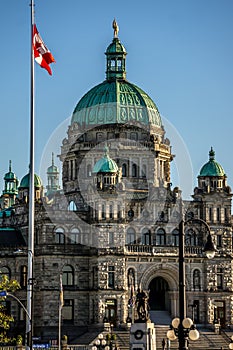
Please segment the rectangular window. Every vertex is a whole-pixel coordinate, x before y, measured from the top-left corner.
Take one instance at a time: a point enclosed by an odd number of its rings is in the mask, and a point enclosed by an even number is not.
[[[102,205],[102,219],[105,219],[105,207],[106,206]]]
[[[209,208],[209,220],[212,221],[212,208]]]
[[[217,287],[219,290],[223,289],[223,269],[221,268],[217,268]]]
[[[115,278],[115,267],[113,266],[109,266],[108,269],[108,288],[114,288]]]
[[[27,287],[27,267],[28,266],[25,265],[21,266],[20,281],[20,285],[22,289],[23,287],[23,289]]]
[[[222,247],[222,236],[221,235],[217,235],[217,247]]]
[[[112,246],[114,245],[114,233],[113,232],[109,232],[109,245]]]
[[[64,244],[65,242],[65,237],[63,233],[61,232],[56,232],[55,239],[55,243],[60,244]]]
[[[66,323],[73,323],[74,317],[74,300],[70,299],[65,299],[64,301],[64,305],[62,309],[62,314],[63,322]]]
[[[109,218],[112,219],[113,219],[113,205],[110,205],[109,208]]]

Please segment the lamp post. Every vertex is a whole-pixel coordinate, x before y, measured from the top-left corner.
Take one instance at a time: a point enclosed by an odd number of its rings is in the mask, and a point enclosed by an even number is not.
[[[185,276],[185,253],[184,249],[185,247],[185,243],[184,239],[185,237],[185,233],[184,228],[185,224],[192,222],[198,222],[204,225],[208,232],[207,241],[204,247],[204,251],[206,255],[209,259],[214,257],[216,250],[215,246],[212,241],[210,231],[209,225],[205,221],[201,219],[192,219],[185,221],[182,219],[179,225],[179,314],[180,318],[175,318],[172,322],[172,329],[167,332],[167,336],[170,340],[174,340],[178,335],[179,346],[179,350],[188,350],[188,335],[191,340],[197,340],[199,337],[199,332],[196,330],[192,320],[186,317],[186,299]]]
[[[19,249],[13,253],[18,254],[27,254],[28,261],[27,282],[27,308],[23,307],[27,315],[26,321],[26,325],[25,342],[26,348],[32,350],[33,346],[33,342],[32,321],[33,317],[32,313],[33,303],[33,288],[35,281],[34,277],[33,276],[33,269],[34,247],[34,233],[33,235],[31,231],[35,231],[30,228],[29,231],[28,245],[28,249],[26,250]],[[31,220],[30,221],[30,226],[34,226],[34,218],[33,220],[33,224]]]

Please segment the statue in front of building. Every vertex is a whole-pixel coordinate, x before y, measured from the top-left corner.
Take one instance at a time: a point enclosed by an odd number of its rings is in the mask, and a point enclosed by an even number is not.
[[[148,300],[148,296],[146,292],[144,292],[139,286],[136,296],[136,307],[137,317],[138,315],[136,322],[146,322],[148,319],[149,321],[149,311]]]

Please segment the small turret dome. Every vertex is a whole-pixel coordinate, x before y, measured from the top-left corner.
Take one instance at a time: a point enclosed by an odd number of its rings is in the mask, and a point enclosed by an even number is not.
[[[200,175],[198,176],[205,177],[220,177],[225,176],[225,172],[223,168],[215,159],[215,153],[212,147],[209,153],[209,161],[205,164],[203,166],[200,171]]]
[[[96,164],[95,164],[92,172],[96,174],[99,173],[117,173],[118,171],[118,167],[115,161],[109,157],[109,153],[108,155],[109,150],[107,146],[105,146],[105,150],[104,148],[105,153],[103,157],[96,162]]]
[[[9,172],[6,173],[4,177],[4,180],[7,181],[14,181],[12,180],[18,181],[17,178],[16,174],[13,172],[12,173],[11,166],[11,159],[9,162]]]
[[[126,50],[122,43],[120,42],[119,38],[114,38],[111,44],[107,47],[106,51],[106,55],[110,54],[114,54],[115,56],[115,53],[127,54]]]
[[[47,173],[48,175],[50,174],[54,174],[54,173],[58,174],[59,173],[59,169],[58,168],[54,163],[54,154],[52,151],[52,162],[51,167],[50,165],[47,169]]]
[[[20,188],[29,188],[30,182],[30,175],[29,173],[23,177],[20,183]],[[35,188],[41,188],[42,184],[42,182],[40,178],[37,174],[34,174],[34,184]]]

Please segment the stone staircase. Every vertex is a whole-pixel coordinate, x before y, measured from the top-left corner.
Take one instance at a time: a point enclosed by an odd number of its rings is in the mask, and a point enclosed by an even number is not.
[[[190,341],[189,344],[191,350],[218,350],[229,349],[230,337],[233,333],[225,335],[225,337],[222,333],[221,335],[215,333],[215,332],[208,329],[203,329],[199,327],[197,327],[200,334],[200,336],[199,340],[195,341]],[[156,350],[162,350],[162,343],[163,337],[167,342],[167,339],[166,334],[169,328],[169,326],[161,325],[155,325],[156,331]],[[178,349],[178,341],[177,339],[175,340],[170,342],[170,350],[174,349]]]
[[[197,326],[200,336],[199,340],[195,341],[190,341],[189,345],[191,350],[225,350],[229,349],[230,338],[233,334],[233,331],[221,332],[221,334],[217,334],[212,330],[199,326]],[[171,323],[171,319],[169,313],[156,311],[150,313],[151,321],[155,323],[156,333],[156,350],[162,350],[162,341],[164,338],[167,342],[167,332]],[[105,339],[107,332],[94,327],[84,334],[78,337],[75,343],[82,347],[86,350],[91,349],[91,347],[97,338],[99,333],[103,333]],[[116,328],[113,331],[117,338],[117,342],[119,350],[129,350],[129,343],[130,337],[129,330]],[[178,340],[170,342],[170,348],[166,346],[166,350],[178,349]]]
[[[129,350],[129,348],[130,336],[129,331],[122,331],[124,330],[117,331],[119,330],[115,331],[114,329],[114,333],[116,334],[117,338],[117,342],[120,350]]]

